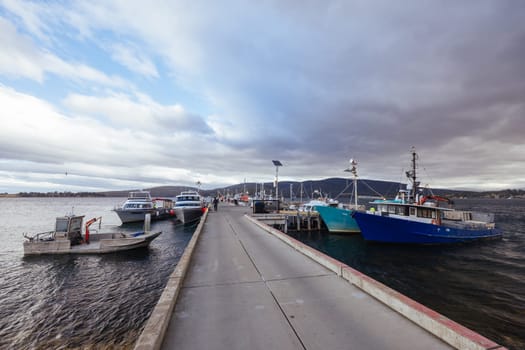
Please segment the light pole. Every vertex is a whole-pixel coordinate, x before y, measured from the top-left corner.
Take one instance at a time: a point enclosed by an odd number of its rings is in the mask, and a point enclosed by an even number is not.
[[[272,160],[273,163],[276,168],[275,186],[276,188],[277,207],[277,209],[278,213],[279,211],[279,194],[278,189],[279,191],[278,182],[278,168],[281,166],[283,166],[281,162],[278,160]]]

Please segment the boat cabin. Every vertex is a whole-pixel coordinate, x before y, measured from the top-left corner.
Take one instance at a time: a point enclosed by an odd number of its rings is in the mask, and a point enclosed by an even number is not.
[[[151,209],[153,208],[153,204],[148,202],[142,203],[131,202],[127,202],[123,205],[123,209],[125,210],[132,209]]]
[[[191,206],[200,205],[201,203],[201,197],[197,192],[193,191],[184,191],[180,193],[182,194],[176,196],[175,206],[178,207],[187,206]]]
[[[422,205],[414,203],[410,204],[395,200],[388,201],[380,200],[371,203],[377,205],[377,210],[373,207],[367,212],[385,216],[390,216],[402,219],[413,221],[430,223],[440,225],[447,223],[446,225],[454,225],[454,223],[469,223],[473,224],[494,222],[494,218],[493,214],[487,214],[468,211],[455,210],[450,208],[439,207],[435,203],[427,202]]]
[[[386,202],[381,200],[381,203],[373,202],[371,203],[377,204],[377,213],[384,216],[393,216],[402,218],[404,217],[411,219],[409,220],[426,222],[434,221],[439,222],[443,219],[445,211],[450,211],[451,209],[421,205],[413,204],[408,204],[394,201]],[[374,207],[371,211],[375,211]]]
[[[150,193],[146,191],[135,191],[129,193],[126,201],[121,208],[124,210],[147,209],[153,209],[154,205]]]
[[[57,217],[55,227],[55,239],[68,239],[71,243],[71,245],[75,245],[83,243],[82,232],[82,227],[84,216],[70,215],[72,216]]]

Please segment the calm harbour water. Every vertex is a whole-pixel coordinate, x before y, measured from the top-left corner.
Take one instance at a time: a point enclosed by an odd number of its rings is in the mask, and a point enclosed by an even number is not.
[[[23,257],[23,233],[33,233],[52,230],[56,216],[61,216],[71,212],[73,206],[75,214],[86,215],[86,219],[102,216],[102,232],[117,231],[135,232],[141,230],[143,224],[132,224],[122,225],[116,214],[110,210],[117,204],[123,202],[124,198],[1,198],[0,203],[0,312],[0,349],[128,349],[132,348],[169,277],[192,235],[195,227],[184,227],[170,219],[152,223],[152,230],[164,232],[146,248],[134,251],[96,255],[76,255]],[[99,227],[96,222],[91,228]]]
[[[456,200],[456,208],[461,208],[496,213],[496,226],[503,230],[504,236],[499,240],[456,245],[428,246],[376,244],[367,243],[358,235],[337,235],[315,232],[290,234],[309,245],[341,261],[461,324],[510,349],[525,349],[525,200],[517,199],[493,200],[472,200]]]
[[[171,220],[154,222],[151,229],[164,231],[147,249],[106,255],[47,256],[23,258],[23,232],[31,233],[52,230],[55,217],[71,212],[73,206],[75,214],[85,214],[87,218],[103,216],[103,231],[138,231],[142,224],[121,225],[117,215],[111,211],[115,204],[122,202],[124,198],[47,198],[7,199],[1,198],[0,206],[0,349],[131,349],[193,232],[195,227],[184,228]],[[338,259],[450,318],[511,349],[525,349],[525,205],[525,200],[468,200],[456,201],[456,207],[496,213],[497,226],[504,231],[504,239],[470,244],[439,246],[416,246],[367,244],[358,236],[333,235],[317,232],[294,234],[300,240]]]

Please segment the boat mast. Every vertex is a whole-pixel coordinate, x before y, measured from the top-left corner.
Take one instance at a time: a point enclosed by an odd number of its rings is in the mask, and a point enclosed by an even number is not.
[[[357,210],[358,203],[357,184],[357,167],[356,169],[357,163],[358,162],[353,159],[352,160],[351,158],[350,163],[352,166],[351,173],[352,171],[353,176],[354,194],[355,208],[353,209]]]
[[[354,199],[355,209],[357,209],[357,170],[356,165],[357,167],[357,161],[353,159],[350,159],[350,165],[351,167],[344,170],[346,172],[351,172],[353,175]]]
[[[416,200],[417,191],[419,183],[417,181],[416,170],[416,166],[417,154],[413,145],[411,149],[412,159],[412,170],[406,172],[407,177],[411,179],[412,183],[412,191],[411,196],[413,201],[417,201]]]

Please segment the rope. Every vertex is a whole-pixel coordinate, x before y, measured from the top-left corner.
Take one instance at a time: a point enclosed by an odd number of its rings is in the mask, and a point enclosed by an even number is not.
[[[385,198],[385,196],[384,196],[380,193],[375,190],[370,186],[365,182],[367,181],[361,180],[361,182],[365,184],[369,189],[379,196],[383,198]]]

